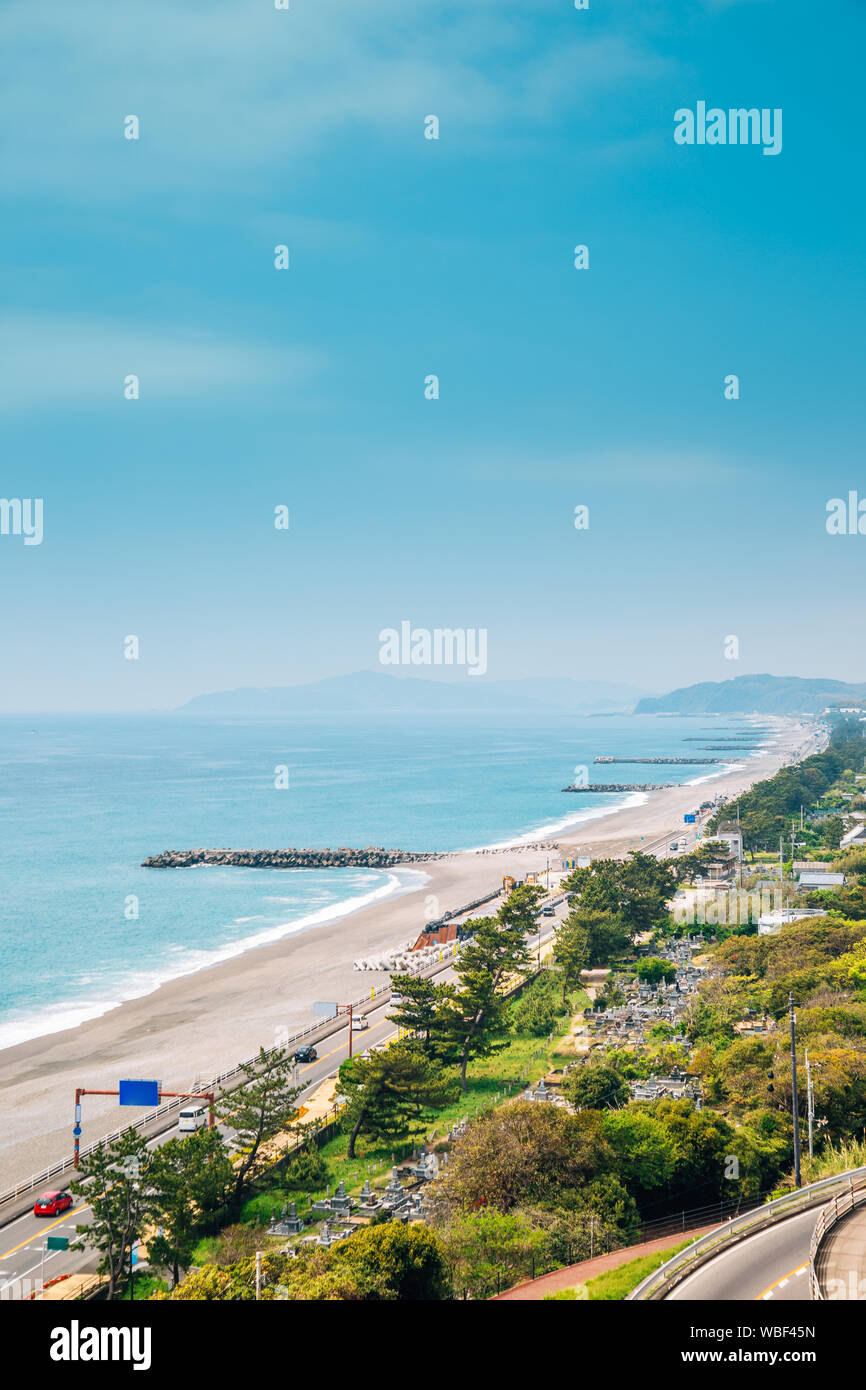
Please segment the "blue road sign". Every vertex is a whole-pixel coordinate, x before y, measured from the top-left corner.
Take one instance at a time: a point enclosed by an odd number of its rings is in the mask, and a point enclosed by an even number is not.
[[[155,1080],[119,1080],[119,1105],[124,1106],[142,1106],[156,1108],[159,1103],[159,1082]]]
[[[684,823],[695,823],[696,819],[696,815],[693,813],[688,813],[684,815]]]

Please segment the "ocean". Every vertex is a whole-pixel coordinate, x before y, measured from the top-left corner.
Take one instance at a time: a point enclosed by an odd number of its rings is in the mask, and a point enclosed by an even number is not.
[[[6,716],[0,719],[0,840],[5,888],[0,905],[0,1048],[74,1025],[175,978],[293,932],[305,930],[418,883],[418,871],[197,869],[144,870],[140,861],[164,849],[208,847],[258,848],[380,845],[411,850],[453,850],[532,840],[625,803],[624,795],[562,794],[580,765],[589,765],[591,782],[702,782],[724,767],[592,765],[595,755],[711,756],[683,738],[723,728],[706,717],[484,715],[291,717],[278,721],[177,716]],[[276,768],[288,768],[288,786],[276,788]]]

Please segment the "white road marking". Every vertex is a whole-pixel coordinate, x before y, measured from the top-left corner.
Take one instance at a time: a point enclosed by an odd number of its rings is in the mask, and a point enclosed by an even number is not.
[[[40,1260],[33,1266],[26,1270],[15,1275],[15,1277],[6,1284],[0,1287],[0,1293],[20,1280],[26,1277],[37,1269],[41,1270],[42,1266],[42,1261],[40,1256]],[[45,1264],[62,1252],[54,1251],[51,1252],[46,1252],[45,1260]]]
[[[695,1271],[680,1283],[671,1293],[670,1298],[675,1301],[692,1281],[699,1279],[711,1265],[717,1264],[728,1257],[742,1252],[746,1246],[767,1236],[779,1232],[780,1226],[789,1221],[801,1220],[804,1215],[812,1215],[808,1210],[787,1218],[781,1222],[757,1232],[722,1251],[717,1255],[702,1268]]]

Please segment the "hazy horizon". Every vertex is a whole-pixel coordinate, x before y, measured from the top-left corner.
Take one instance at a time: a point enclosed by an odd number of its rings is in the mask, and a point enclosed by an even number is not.
[[[245,683],[212,690],[199,691],[179,703],[164,706],[71,708],[58,705],[42,708],[0,710],[0,715],[21,716],[44,714],[166,714],[182,712],[191,704],[222,696],[243,694],[247,692],[275,694],[286,691],[303,691],[331,683],[348,682],[357,677],[378,676],[384,679],[418,685],[432,684],[476,691],[533,684],[573,685],[576,691],[598,688],[612,692],[603,698],[599,695],[598,713],[628,713],[625,704],[631,697],[633,707],[642,697],[658,697],[707,683],[695,680],[654,690],[624,681],[608,681],[602,678],[536,675],[499,679],[487,677],[475,682],[465,675],[434,668],[423,673],[387,672],[371,668],[337,673],[311,681],[254,685]],[[728,681],[766,677],[782,680],[816,679],[829,682],[842,680],[835,676],[807,677],[762,671],[742,673]],[[543,696],[527,696],[526,708],[536,707],[551,711],[557,709],[554,701],[545,702]],[[588,693],[586,706],[574,707],[573,713],[596,712]],[[610,704],[618,699],[618,691],[622,692],[623,708],[609,709]],[[326,715],[340,707],[324,706],[321,712]],[[315,703],[307,708],[298,705],[297,710],[316,710]],[[494,708],[501,711],[510,708],[504,705]],[[854,686],[866,682],[843,682]],[[568,713],[568,706],[564,704],[559,707]],[[367,712],[359,706],[358,713]],[[709,683],[721,685],[723,681]]]

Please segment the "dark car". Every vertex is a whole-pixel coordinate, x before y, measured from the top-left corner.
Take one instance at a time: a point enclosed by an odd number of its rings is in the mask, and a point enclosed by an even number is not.
[[[53,1190],[41,1194],[35,1202],[33,1210],[35,1215],[58,1215],[72,1207],[73,1203],[73,1198],[67,1191]]]
[[[317,1060],[318,1055],[316,1048],[312,1045],[303,1045],[296,1050],[294,1056],[295,1063],[308,1063]]]

